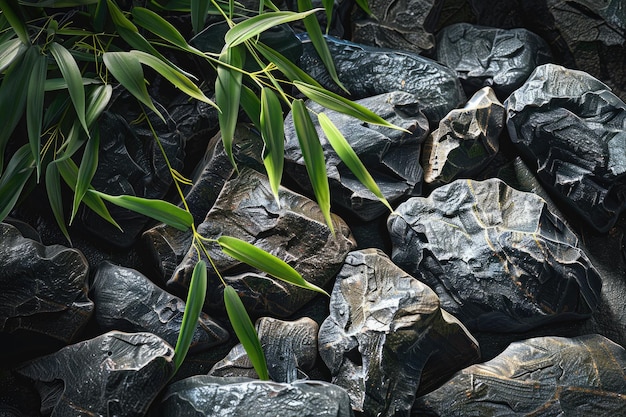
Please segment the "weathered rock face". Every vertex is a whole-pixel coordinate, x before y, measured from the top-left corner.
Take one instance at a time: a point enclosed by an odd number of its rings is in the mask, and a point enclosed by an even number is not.
[[[411,52],[400,52],[382,48],[371,47],[333,38],[326,38],[340,80],[350,93],[350,99],[354,100],[394,91],[405,91],[414,95],[420,104],[420,108],[428,119],[431,125],[436,125],[448,112],[464,102],[465,97],[456,73],[452,70],[427,58]],[[309,40],[303,37],[304,52],[298,65],[326,88],[339,94],[346,94],[332,80]]]
[[[362,123],[356,119],[338,112],[329,110],[311,101],[307,101],[307,107],[313,112],[324,112],[339,130],[350,144],[379,186],[383,194],[392,204],[400,199],[421,194],[423,172],[419,162],[421,145],[428,132],[428,122],[420,110],[420,105],[413,95],[402,92],[392,92],[355,101],[389,122],[412,132],[412,135],[399,130]],[[313,120],[324,151],[331,195],[333,203],[347,210],[363,220],[373,220],[389,211],[352,173],[343,163],[328,141],[315,116]],[[285,118],[285,157],[286,171],[304,189],[312,189],[306,169],[291,113]]]
[[[99,325],[104,331],[117,330],[127,332],[149,332],[159,336],[172,346],[176,345],[182,322],[185,305],[183,300],[166,292],[136,270],[115,265],[105,262],[98,266],[90,289],[90,293],[96,306],[95,317]],[[192,341],[190,351],[199,351],[224,342],[230,337],[228,331],[222,327],[205,313],[201,313]]]
[[[445,27],[437,36],[436,59],[443,64],[455,70],[459,77],[465,91],[469,96],[484,86],[490,86],[499,98],[503,100],[512,92],[523,84],[528,77],[537,66],[548,62],[552,59],[550,49],[545,41],[535,34],[525,29],[503,29],[491,28],[464,23],[459,23]]]
[[[422,156],[422,164],[424,168],[424,182],[436,185],[449,183],[458,178],[467,178],[484,168],[495,156],[499,149],[499,136],[502,131],[504,123],[504,107],[498,100],[490,87],[485,87],[473,95],[464,108],[451,111],[439,124],[439,128],[426,139]]]
[[[537,174],[548,190],[571,206],[595,229],[602,232],[608,231],[626,206],[626,104],[608,90],[606,85],[585,73],[550,64],[539,66],[525,84],[511,95],[505,102],[509,135],[529,164],[537,166]]]
[[[171,384],[165,392],[160,408],[162,417],[176,416],[181,417],[203,415],[217,417],[268,417],[272,416],[291,417],[353,417],[347,393],[343,389],[323,381],[298,381],[288,384],[254,380],[246,378],[223,378],[204,375],[198,375]]]
[[[589,317],[598,304],[602,280],[585,254],[579,247],[577,237],[559,218],[549,211],[544,200],[534,194],[517,191],[498,179],[483,181],[459,180],[437,189],[427,198],[415,197],[400,205],[388,221],[393,247],[392,260],[408,272],[422,275],[421,279],[440,296],[442,307],[457,317],[471,329],[501,332],[524,331],[548,322]]]
[[[87,296],[88,263],[82,253],[77,250],[58,245],[45,246],[38,242],[23,237],[15,227],[5,223],[0,223],[0,300],[0,336],[4,342],[1,348],[3,352],[22,354],[28,351],[38,351],[45,342],[54,340],[69,344],[87,323],[94,309],[93,303]],[[30,342],[25,345],[22,340]]]
[[[479,360],[479,349],[474,339],[460,322],[440,308],[438,298],[432,290],[394,265],[382,251],[370,249],[350,253],[346,259],[344,266],[337,277],[331,297],[330,315],[320,327],[319,340],[320,355],[332,373],[332,382],[346,389],[349,393],[353,409],[363,412],[365,416],[407,416],[417,392],[426,392],[429,387],[420,385],[420,380],[430,381],[427,384],[437,384],[456,371]]]
[[[317,335],[319,327],[315,321],[307,317],[290,322],[262,316],[256,323],[256,329],[267,363],[270,379],[275,382],[290,383],[300,379],[306,379],[306,372],[312,369],[317,357]],[[210,370],[209,375],[223,377],[243,377],[258,378],[256,373],[242,345],[238,344],[229,352],[228,356],[218,363]]]
[[[157,336],[149,333],[139,333],[131,334],[114,331],[64,348],[53,354],[39,358],[16,369],[19,374],[34,381],[42,399],[41,410],[42,415],[67,416],[120,416],[139,417],[144,416],[148,408],[157,395],[165,386],[174,371],[173,357],[174,351],[172,347]]]
[[[355,245],[347,225],[338,217],[334,216],[335,237],[324,222],[319,206],[311,200],[282,187],[279,195],[280,207],[277,203],[271,191],[267,177],[250,169],[243,169],[237,177],[227,182],[213,207],[204,221],[197,228],[198,233],[209,239],[216,239],[223,235],[236,237],[267,251],[289,263],[309,282],[322,287],[333,277],[341,266],[346,255]],[[286,318],[317,294],[276,280],[266,274],[253,269],[226,255],[216,244],[207,248],[214,263],[228,284],[236,289],[251,316],[271,315]],[[192,247],[167,284],[176,294],[182,289],[186,293],[194,267],[198,260],[196,251]],[[223,301],[223,284],[213,272],[209,271],[207,296],[204,306],[210,311],[224,312]]]
[[[527,416],[531,415],[554,416],[558,415],[589,416],[598,414],[607,415],[621,415],[626,407],[626,352],[624,348],[599,335],[588,335],[571,339],[556,337],[541,337],[513,343],[499,356],[483,364],[473,365],[456,374],[451,380],[438,389],[416,400],[413,412],[414,416],[451,416],[488,415]]]

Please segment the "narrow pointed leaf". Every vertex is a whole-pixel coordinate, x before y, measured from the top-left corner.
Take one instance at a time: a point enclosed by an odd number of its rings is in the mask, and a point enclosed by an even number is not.
[[[26,45],[18,38],[14,38],[6,41],[0,44],[0,73],[2,73],[17,59],[28,49]]]
[[[313,85],[321,88],[321,85],[313,78],[288,59],[278,52],[260,42],[257,42],[254,47],[270,62],[274,63],[279,70],[291,81],[301,81],[304,83]]]
[[[45,91],[54,91],[58,90],[67,89],[68,85],[66,80],[62,78],[52,78],[47,80],[46,78],[44,86]],[[96,79],[90,78],[82,78],[82,85],[84,86],[94,84],[99,84],[102,82]]]
[[[88,94],[87,101],[86,119],[89,126],[91,126],[95,123],[109,103],[112,96],[113,87],[109,84],[104,85],[98,85]]]
[[[67,133],[64,141],[59,148],[57,155],[57,160],[62,160],[71,158],[84,144],[87,140],[87,136],[81,127],[79,122],[75,121]]]
[[[56,221],[61,231],[71,246],[72,242],[65,223],[65,218],[63,208],[62,193],[60,181],[60,174],[56,162],[53,161],[47,165],[45,177],[45,182],[49,203]]]
[[[69,94],[75,109],[78,118],[84,130],[88,133],[88,127],[85,118],[85,93],[82,81],[82,75],[74,58],[66,48],[56,42],[52,42],[49,47],[63,77],[67,81]]]
[[[269,380],[269,373],[267,367],[266,359],[256,332],[251,320],[244,307],[242,302],[234,288],[227,285],[224,289],[224,301],[228,316],[232,326],[240,342],[243,346],[256,372],[261,380]]]
[[[334,3],[335,3],[334,0],[322,0],[322,3],[324,7],[326,16],[326,34],[328,34],[332,23],[332,19]]]
[[[193,218],[190,213],[179,207],[166,201],[126,195],[113,196],[89,188],[88,192],[94,194],[105,200],[118,206],[147,216],[183,231],[187,230],[193,223]]]
[[[308,112],[302,100],[294,100],[292,110],[293,121],[305,164],[317,202],[323,214],[327,224],[334,234],[334,228],[330,212],[330,193],[323,151],[317,132]]]
[[[14,0],[0,0],[0,7],[2,14],[6,19],[13,29],[22,43],[26,45],[30,45],[30,39],[29,37],[26,23],[23,17],[20,13],[18,1]]]
[[[99,1],[97,0],[42,0],[38,1],[21,1],[20,4],[27,6],[42,7],[59,8],[78,7],[96,3]]]
[[[255,126],[259,131],[261,130],[260,119],[260,109],[261,103],[256,93],[246,86],[242,85],[240,101],[240,104],[246,114],[250,119]]]
[[[71,225],[81,202],[89,187],[98,165],[98,161],[100,138],[99,129],[95,128],[92,135],[87,141],[80,165],[77,178],[76,187],[74,191],[74,196],[70,222]]]
[[[265,144],[263,156],[263,161],[269,180],[271,188],[277,202],[279,201],[278,192],[282,179],[284,160],[284,125],[282,109],[279,99],[271,89],[266,87],[261,92],[261,111],[260,115],[261,135]]]
[[[26,113],[28,138],[32,155],[36,165],[37,175],[38,181],[41,173],[41,157],[40,153],[41,145],[41,137],[43,118],[44,96],[45,92],[44,87],[47,69],[47,59],[43,54],[38,54],[31,71],[27,94]]]
[[[204,29],[206,17],[210,8],[211,4],[210,0],[191,0],[191,8],[190,12],[191,14],[192,28],[194,33],[197,34]]]
[[[192,341],[195,331],[198,326],[198,321],[203,306],[207,288],[207,272],[206,263],[200,260],[194,267],[186,301],[185,308],[180,330],[175,348],[174,362],[175,366],[175,371],[179,369],[186,356]]]
[[[134,7],[132,10],[133,22],[164,40],[188,52],[204,57],[204,53],[189,45],[188,43],[182,35],[172,24],[156,13],[146,8],[140,7]],[[210,3],[206,1],[207,5]]]
[[[0,221],[3,221],[9,214],[14,207],[27,181],[34,170],[34,162],[28,143],[16,151],[7,165],[6,170],[0,178]]]
[[[359,180],[366,187],[391,211],[393,211],[391,206],[370,174],[348,142],[343,135],[332,122],[323,112],[318,115],[318,120],[329,142],[337,154],[344,163]]]
[[[236,46],[250,39],[275,26],[294,21],[303,19],[321,9],[314,9],[299,13],[287,11],[277,12],[269,12],[246,19],[232,27],[225,35],[226,46]]]
[[[92,15],[91,14],[94,29],[98,32],[102,32],[108,15],[108,9],[106,0],[97,0],[97,4],[94,11]]]

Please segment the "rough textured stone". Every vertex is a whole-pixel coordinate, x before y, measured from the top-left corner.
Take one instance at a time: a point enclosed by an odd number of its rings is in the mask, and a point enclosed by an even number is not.
[[[438,389],[416,400],[413,416],[562,416],[623,415],[626,405],[626,352],[624,348],[599,335],[588,335],[572,339],[553,337],[536,338],[513,343],[499,356],[488,362],[471,366],[458,373],[448,382]]]
[[[347,393],[343,389],[323,381],[298,381],[288,384],[254,380],[246,378],[223,378],[199,375],[184,379],[170,385],[164,394],[160,409],[162,417],[195,417],[199,416],[224,417],[305,417],[348,417],[353,416]]]
[[[280,208],[272,194],[267,177],[250,169],[243,169],[237,177],[227,182],[213,207],[202,224],[197,227],[198,234],[210,239],[216,239],[222,235],[234,236],[269,252],[290,264],[309,282],[322,287],[336,274],[347,254],[355,245],[347,226],[340,218],[333,216],[335,237],[324,222],[319,206],[310,199],[283,188],[279,192]],[[216,243],[207,248],[214,263],[228,284],[234,286],[251,316],[257,317],[264,315],[287,317],[315,296],[315,292],[283,283],[224,254]],[[196,250],[191,248],[168,283],[173,293],[186,292],[194,267],[198,260]],[[208,311],[224,312],[223,297],[223,285],[213,271],[209,270],[207,295],[205,305]]]
[[[498,100],[490,87],[485,87],[473,95],[464,108],[451,111],[439,124],[439,128],[426,139],[422,156],[422,164],[424,168],[424,182],[440,185],[448,183],[458,178],[465,178],[470,177],[485,167],[495,156],[499,149],[499,136],[502,131],[504,123],[504,107]]]
[[[507,111],[507,126],[511,139],[529,163],[537,168],[537,173],[544,186],[562,201],[566,201],[591,225],[599,231],[606,232],[615,222],[626,206],[626,104],[609,91],[607,86],[584,72],[571,70],[552,64],[539,66],[525,84],[511,95],[505,103]]]
[[[159,337],[149,333],[134,333],[110,332],[102,335],[64,348],[53,354],[39,358],[16,369],[19,374],[34,381],[42,399],[41,408],[42,415],[67,416],[120,416],[139,417],[144,416],[151,403],[163,388],[174,372],[173,348]]]
[[[106,262],[99,265],[96,271],[91,285],[90,292],[96,306],[95,317],[99,325],[104,331],[117,330],[127,332],[149,332],[157,335],[173,346],[176,345],[183,317],[185,302],[181,299],[163,290],[138,271]],[[228,331],[222,327],[205,313],[201,313],[190,347],[190,351],[199,351],[224,342],[230,337]]]
[[[362,45],[330,37],[326,37],[327,42],[336,67],[339,79],[350,93],[349,97],[353,100],[395,91],[403,91],[414,94],[431,125],[436,125],[448,112],[464,102],[465,98],[461,85],[454,71],[434,61],[414,53],[393,50]],[[346,94],[332,80],[309,40],[303,37],[304,52],[298,65],[327,88],[339,94]]]
[[[455,70],[459,77],[465,91],[469,96],[484,86],[491,86],[498,97],[503,100],[512,92],[523,84],[537,66],[551,61],[551,52],[545,41],[535,34],[523,28],[515,29],[506,29],[490,28],[463,23],[448,26],[438,33],[437,38],[436,57],[437,61]]]
[[[392,92],[355,101],[377,114],[387,121],[412,132],[412,134],[395,129],[363,123],[354,118],[335,111],[328,110],[313,102],[307,101],[307,107],[314,113],[323,111],[336,126],[353,148],[372,176],[389,202],[393,203],[410,196],[420,195],[421,191],[423,171],[419,163],[421,145],[428,132],[428,122],[420,110],[419,104],[413,95],[403,92]],[[328,141],[315,116],[311,116],[324,151],[332,202],[363,220],[372,220],[388,212],[387,207],[357,179],[341,160]],[[285,156],[286,172],[304,189],[311,190],[310,180],[308,176],[291,113],[285,118]]]
[[[505,332],[525,331],[545,323],[589,317],[599,303],[602,279],[579,246],[577,237],[557,216],[550,212],[544,200],[534,194],[517,191],[496,178],[484,181],[458,180],[437,189],[427,198],[415,197],[400,205],[387,221],[393,245],[392,260],[408,272],[422,275],[421,279],[440,296],[442,307],[457,317],[471,329]]]
[[[320,355],[332,373],[332,382],[346,389],[349,393],[353,409],[363,412],[365,416],[407,416],[417,392],[426,392],[431,385],[443,381],[455,371],[479,360],[478,344],[458,320],[440,308],[438,298],[432,290],[393,264],[383,252],[375,249],[350,252],[337,278],[331,297],[330,315],[320,327],[319,340]],[[420,380],[429,382],[420,387]]]

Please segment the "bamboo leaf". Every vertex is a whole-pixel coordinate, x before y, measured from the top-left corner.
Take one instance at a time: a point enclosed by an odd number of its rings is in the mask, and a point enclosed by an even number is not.
[[[105,200],[118,206],[147,216],[183,231],[187,230],[193,223],[193,218],[190,213],[179,207],[166,201],[126,195],[112,196],[92,189],[88,189],[89,193],[96,195]]]
[[[66,48],[56,42],[52,42],[49,47],[63,77],[67,81],[69,94],[75,109],[78,118],[85,132],[89,134],[88,127],[85,118],[85,93],[82,81],[82,75],[74,58]]]
[[[239,297],[234,288],[227,285],[224,289],[224,301],[228,316],[232,326],[240,342],[243,346],[260,379],[263,380],[269,380],[269,374],[265,357],[255,329]]]
[[[32,155],[36,165],[37,176],[38,181],[41,173],[41,157],[40,153],[41,145],[41,137],[43,118],[44,96],[44,87],[47,70],[47,58],[39,53],[34,61],[30,76],[27,93],[26,113],[28,138]]]
[[[322,0],[322,3],[324,7],[327,21],[326,24],[326,34],[328,34],[331,26],[332,21],[332,17],[334,4],[334,0]]]
[[[322,212],[328,226],[334,234],[334,228],[330,212],[330,193],[323,151],[317,132],[308,112],[302,100],[293,100],[292,113],[294,125],[299,142],[305,164],[317,202]]]
[[[77,7],[84,6],[97,3],[99,0],[50,0],[30,1],[22,0],[19,4],[26,6],[53,8],[60,8]]]
[[[288,59],[278,52],[264,44],[260,42],[257,42],[254,47],[270,62],[274,63],[279,70],[292,81],[298,80],[321,88],[321,85],[313,78]]]
[[[254,16],[246,19],[232,27],[225,35],[226,46],[232,47],[240,44],[260,34],[266,30],[278,25],[302,19],[322,9],[314,9],[299,13],[287,11],[277,12],[270,12]]]
[[[28,33],[26,22],[20,12],[19,6],[17,0],[0,0],[0,7],[2,14],[6,19],[13,29],[22,43],[25,45],[31,45]]]
[[[52,78],[45,80],[44,87],[45,91],[54,91],[58,90],[67,89],[68,87],[67,81],[63,78]],[[101,81],[96,79],[90,78],[82,78],[82,85],[84,86],[94,84],[101,84]]]
[[[0,179],[0,221],[3,221],[9,214],[14,207],[27,181],[34,170],[34,162],[28,143],[19,148],[14,154],[7,165],[6,170]]]
[[[343,135],[332,122],[325,113],[319,113],[318,118],[321,127],[334,150],[344,163],[359,180],[362,184],[368,188],[389,210],[394,212],[391,206],[380,190],[378,186],[368,171]]]
[[[108,15],[108,8],[106,0],[95,0],[97,4],[91,15],[92,20],[94,29],[98,32],[102,32]]]
[[[204,29],[205,25],[206,17],[210,8],[211,4],[210,0],[191,0],[191,14],[192,28],[194,33],[197,34]]]
[[[198,321],[203,306],[207,288],[207,272],[206,263],[200,260],[194,267],[190,284],[183,317],[180,330],[175,348],[174,362],[175,366],[175,371],[179,369],[186,356],[192,341],[195,331],[198,326]]]
[[[261,90],[261,102],[260,117],[261,133],[264,143],[263,161],[269,180],[272,191],[278,204],[279,200],[278,192],[282,178],[284,161],[284,125],[282,109],[279,99],[271,89],[266,87]]]
[[[100,138],[99,130],[97,127],[93,130],[93,134],[87,141],[78,172],[77,180],[75,189],[72,210],[70,220],[71,225],[77,212],[80,204],[89,187],[98,165],[98,161]]]
[[[158,14],[146,8],[140,7],[134,7],[132,10],[133,22],[164,40],[190,53],[205,57],[204,53],[189,45],[188,43],[178,30],[170,23]],[[206,0],[207,5],[210,3]]]
[[[65,222],[63,207],[62,194],[60,182],[60,174],[55,160],[47,165],[45,177],[45,182],[49,203],[56,221],[61,231],[71,246],[72,242],[68,231]]]
[[[147,52],[166,61],[162,54],[155,49],[153,45],[149,42],[140,34],[138,29],[124,14],[112,0],[107,0],[107,5],[112,20],[120,36],[133,48]]]
[[[244,111],[258,130],[261,131],[260,118],[260,108],[261,104],[260,100],[255,92],[251,89],[245,85],[242,85],[240,101],[240,104]]]
[[[236,125],[238,117],[241,93],[242,77],[242,72],[220,65],[217,70],[217,75],[215,91],[215,100],[220,110],[218,117],[222,140],[226,152],[233,166],[237,169],[232,150]],[[241,47],[225,47],[223,51],[220,55],[219,60],[224,63],[236,68],[243,68],[245,52]]]
[[[247,242],[234,237],[226,236],[220,236],[217,240],[221,247],[223,252],[230,256],[255,268],[265,272],[278,279],[296,286],[324,294],[328,296],[327,292],[317,286],[306,281],[299,273],[283,260]]]
[[[98,85],[88,94],[87,101],[86,120],[88,125],[92,126],[100,116],[108,104],[112,96],[113,87],[109,84],[104,85]]]
[[[15,60],[20,58],[25,52],[29,48],[18,38],[14,38],[6,41],[0,44],[0,73],[3,73]]]

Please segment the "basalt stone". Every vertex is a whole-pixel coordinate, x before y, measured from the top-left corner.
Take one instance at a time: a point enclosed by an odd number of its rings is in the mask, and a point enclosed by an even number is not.
[[[149,406],[174,373],[173,348],[159,337],[149,333],[138,333],[132,334],[113,331],[106,334],[65,347],[53,354],[36,359],[16,369],[19,374],[33,381],[42,399],[41,415],[68,416],[144,416]]]
[[[343,220],[333,214],[334,236],[325,222],[319,206],[310,199],[284,188],[279,189],[279,204],[272,193],[267,176],[245,167],[239,175],[226,183],[215,204],[201,224],[197,228],[198,233],[209,239],[216,239],[223,235],[235,237],[252,244],[284,260],[297,270],[309,282],[322,288],[332,279],[341,266],[346,255],[355,245],[349,229]],[[288,317],[313,298],[316,293],[275,279],[265,273],[248,266],[223,253],[217,244],[206,246],[212,261],[227,283],[236,289],[249,313],[256,317],[267,315],[278,317]],[[168,286],[173,293],[186,292],[198,257],[197,251],[191,248],[169,281]],[[205,308],[218,314],[224,313],[222,282],[213,271],[209,270]]]
[[[535,34],[523,28],[513,29],[505,29],[491,28],[464,23],[459,23],[448,26],[438,33],[437,38],[436,57],[437,61],[455,70],[465,91],[469,96],[484,86],[491,86],[498,97],[503,100],[512,92],[523,84],[537,66],[551,61],[552,57],[549,47],[545,41]]]
[[[482,364],[473,365],[456,374],[451,380],[438,389],[418,399],[413,410],[414,416],[558,416],[623,415],[626,405],[626,350],[603,336],[595,334],[570,339],[558,337],[542,337],[512,343],[504,352],[492,360]]]
[[[424,168],[424,182],[439,185],[449,183],[458,178],[465,178],[470,177],[486,167],[499,151],[499,136],[502,131],[504,123],[504,107],[499,101],[490,87],[485,87],[473,95],[464,108],[451,111],[439,124],[439,128],[430,135],[425,142],[422,157],[422,164]]]
[[[362,412],[367,416],[408,416],[412,404],[417,394],[426,392],[455,372],[479,360],[479,349],[477,343],[461,323],[440,307],[437,295],[428,287],[399,268],[380,250],[367,249],[350,253],[337,277],[330,301],[330,315],[319,328],[319,353],[332,373],[332,382],[346,389],[349,393],[353,409]]]
[[[327,110],[318,104],[308,101],[306,106],[314,113],[323,111],[341,132],[368,170],[389,202],[393,203],[411,196],[420,195],[421,191],[423,172],[419,163],[421,146],[428,132],[428,121],[422,113],[418,102],[413,95],[403,92],[391,92],[355,101],[377,114],[387,121],[412,132],[411,134],[399,130],[359,122],[354,118],[332,110]],[[312,118],[323,148],[333,203],[347,210],[362,220],[372,220],[388,212],[386,206],[357,179],[341,160],[328,141],[315,116]],[[312,190],[293,121],[292,114],[289,113],[285,121],[285,157],[286,171],[303,189]]]
[[[395,91],[404,91],[415,95],[421,109],[434,127],[448,112],[465,102],[466,98],[456,74],[453,70],[427,58],[411,52],[399,51],[362,45],[330,37],[325,37],[337,71],[339,79],[350,93],[349,98],[354,100]],[[303,53],[298,65],[326,88],[338,94],[346,94],[333,81],[309,40],[303,35]]]
[[[313,368],[317,355],[317,335],[319,327],[315,321],[307,317],[302,318],[295,321],[284,321],[268,317],[261,317],[256,324],[256,329],[267,363],[270,379],[276,382],[290,383],[300,379],[308,379],[305,373]],[[224,377],[243,377],[258,378],[256,373],[242,345],[238,344],[229,352],[228,356],[214,366],[208,375]]]
[[[506,100],[508,134],[530,166],[537,166],[537,174],[544,185],[554,196],[572,206],[579,215],[598,231],[605,232],[609,230],[626,206],[626,104],[611,92],[606,85],[585,73],[550,64],[539,66],[525,84]]]
[[[59,245],[45,246],[38,242],[23,237],[15,227],[5,223],[0,223],[0,301],[0,335],[4,343],[0,348],[3,353],[3,361],[9,356],[39,351],[48,342],[71,343],[85,326],[93,312],[94,304],[87,296],[88,262],[80,251]]]
[[[161,417],[195,417],[199,416],[224,417],[348,417],[353,416],[347,393],[343,389],[323,381],[299,381],[289,384],[255,380],[246,378],[226,378],[198,375],[171,384],[164,393],[160,407]]]
[[[545,201],[535,194],[517,191],[497,178],[484,181],[458,180],[434,190],[428,198],[415,197],[400,205],[389,218],[388,225],[393,245],[392,260],[410,273],[422,274],[421,279],[440,296],[442,307],[457,317],[470,329],[500,332],[522,332],[544,324],[573,319],[582,319],[590,316],[600,302],[601,278],[587,256],[579,247],[576,235],[555,215],[550,211]]]
[[[127,332],[147,332],[155,334],[162,338],[171,345],[175,346],[180,332],[185,306],[185,301],[165,291],[156,285],[141,273],[133,269],[115,265],[107,261],[98,266],[91,285],[90,292],[96,306],[95,317],[101,329],[105,331],[116,330]],[[210,347],[225,342],[229,337],[228,331],[222,327],[205,313],[201,312],[190,346],[190,352],[205,350]]]

